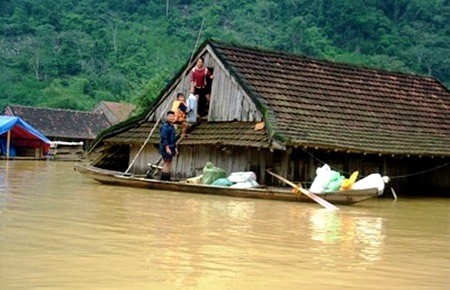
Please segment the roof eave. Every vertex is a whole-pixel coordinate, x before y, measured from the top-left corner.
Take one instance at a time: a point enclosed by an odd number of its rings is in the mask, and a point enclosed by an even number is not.
[[[441,152],[417,151],[406,151],[384,150],[376,150],[344,146],[326,144],[302,143],[294,142],[290,142],[286,144],[285,143],[286,147],[294,148],[298,148],[306,150],[308,149],[330,151],[328,152],[333,152],[349,154],[375,155],[381,156],[400,157],[400,156],[407,157],[418,156],[416,157],[446,158],[450,157],[450,152]]]

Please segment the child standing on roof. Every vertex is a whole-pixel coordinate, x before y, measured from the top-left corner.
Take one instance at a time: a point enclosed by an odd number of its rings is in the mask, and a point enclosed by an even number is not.
[[[183,93],[177,93],[177,98],[174,102],[172,106],[172,110],[175,114],[175,124],[177,124],[181,125],[181,136],[184,137],[186,133],[188,125],[186,119],[186,115],[188,111],[188,107],[186,103],[185,97]]]

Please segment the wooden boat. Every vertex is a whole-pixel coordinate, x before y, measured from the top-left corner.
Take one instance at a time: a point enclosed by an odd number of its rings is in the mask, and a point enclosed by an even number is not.
[[[126,175],[122,172],[102,169],[85,163],[76,163],[74,169],[83,175],[105,184],[160,190],[195,193],[217,195],[264,199],[287,201],[304,202],[314,202],[305,195],[295,195],[290,188],[274,187],[266,187],[243,189],[197,184],[191,184],[181,181],[166,181]],[[371,189],[342,191],[336,192],[330,192],[319,196],[333,204],[349,205],[373,198],[378,196],[377,189],[373,188]]]

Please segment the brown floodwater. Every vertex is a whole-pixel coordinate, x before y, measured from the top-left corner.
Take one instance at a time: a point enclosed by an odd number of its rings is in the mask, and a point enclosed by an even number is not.
[[[73,164],[68,162],[4,161],[0,162],[0,289],[7,289],[447,289],[450,285],[450,208],[448,199],[402,198],[395,202],[389,198],[366,201],[354,206],[340,206],[341,211],[330,212],[313,203],[298,203],[155,191],[103,185],[82,176],[73,170]]]

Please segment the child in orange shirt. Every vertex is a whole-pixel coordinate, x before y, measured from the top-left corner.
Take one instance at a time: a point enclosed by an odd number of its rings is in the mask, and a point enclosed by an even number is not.
[[[188,113],[188,107],[186,103],[185,95],[182,93],[178,93],[177,96],[177,100],[173,103],[172,107],[172,111],[175,112],[175,124],[177,124],[181,125],[181,136],[184,137],[186,133],[188,125],[186,118],[186,114]]]

